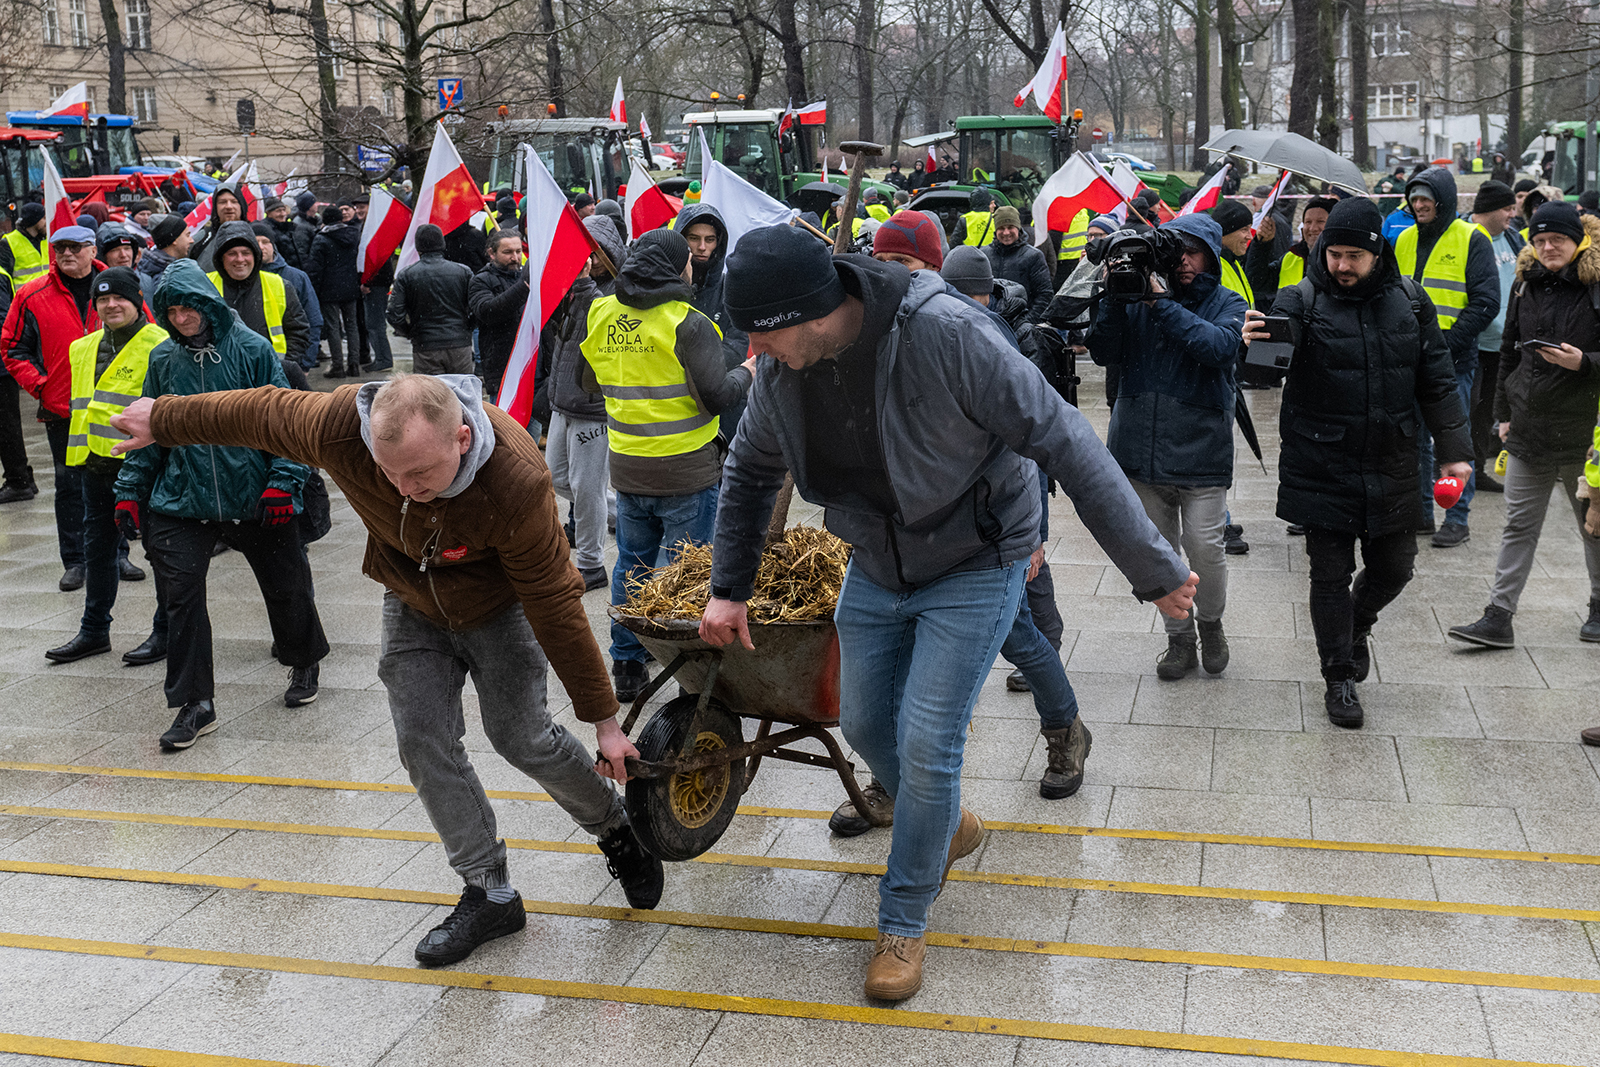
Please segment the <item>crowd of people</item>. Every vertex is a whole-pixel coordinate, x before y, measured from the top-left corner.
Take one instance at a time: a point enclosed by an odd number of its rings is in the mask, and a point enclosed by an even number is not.
[[[620,606],[632,581],[691,541],[715,546],[703,639],[752,647],[746,609],[771,513],[786,477],[853,551],[834,617],[840,640],[840,726],[873,779],[828,820],[839,836],[891,829],[866,994],[899,1001],[921,988],[928,911],[955,862],[979,847],[985,826],[959,802],[963,743],[979,690],[997,656],[1012,664],[1006,688],[1032,696],[1048,758],[1037,791],[1054,800],[1079,791],[1093,742],[1059,653],[1064,626],[1045,553],[1051,493],[1063,492],[1137,599],[1157,605],[1168,639],[1154,670],[1166,682],[1227,671],[1227,557],[1250,549],[1227,504],[1245,390],[1282,388],[1277,514],[1303,540],[1310,563],[1309,604],[1331,723],[1360,728],[1373,624],[1411,579],[1420,533],[1439,551],[1466,543],[1473,492],[1504,491],[1507,512],[1488,607],[1451,638],[1504,649],[1554,486],[1568,494],[1582,535],[1592,592],[1579,640],[1600,642],[1600,466],[1589,459],[1600,400],[1600,223],[1549,190],[1484,181],[1460,218],[1454,176],[1437,166],[1397,177],[1404,229],[1372,199],[1333,191],[1255,218],[1271,190],[1165,220],[1153,193],[1036,244],[1018,209],[984,186],[952,223],[873,196],[850,222],[858,251],[837,255],[817,235],[829,220],[751,229],[730,249],[728,220],[704,203],[630,242],[615,201],[575,203],[594,253],[541,332],[534,421],[523,427],[494,405],[531,285],[516,201],[507,195],[469,229],[416,228],[417,262],[362,282],[355,255],[366,201],[269,203],[253,225],[236,193],[219,189],[200,233],[152,203],[120,223],[89,217],[44,237],[42,212],[25,206],[0,248],[9,305],[0,339],[8,394],[0,394],[1,504],[37,493],[21,435],[20,390],[37,398],[53,458],[62,590],[88,587],[79,633],[44,656],[61,663],[108,652],[118,580],[137,580],[126,542],[142,537],[158,594],[150,636],[123,660],[166,663],[167,751],[183,751],[217,726],[206,574],[215,551],[237,549],[257,576],[290,708],[314,701],[328,642],[318,618],[307,546],[329,530],[326,473],[369,533],[364,572],[385,586],[380,666],[403,763],[465,889],[456,910],[416,946],[419,962],[449,964],[525,924],[489,802],[463,746],[462,685],[472,676],[488,740],[592,834],[633,907],[655,907],[665,872],[634,836],[615,790],[636,752],[615,717],[651,683],[651,657],[628,628],[613,623],[604,657],[580,598],[605,585]],[[1127,241],[1160,229],[1172,258],[1125,298],[1100,291]],[[391,369],[386,325],[412,342],[413,373],[312,392],[306,379],[326,341],[329,379]],[[1110,423],[1104,443],[1075,405],[1077,357],[1105,367]],[[595,737],[598,757],[549,715],[545,680],[552,667]],[[1441,475],[1465,487],[1436,524],[1435,483]],[[1259,358],[1276,343],[1293,359]]]

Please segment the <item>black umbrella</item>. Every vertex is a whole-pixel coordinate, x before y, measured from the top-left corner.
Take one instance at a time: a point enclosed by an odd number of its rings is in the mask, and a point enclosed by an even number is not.
[[[807,184],[801,187],[797,192],[804,193],[825,194],[836,198],[844,196],[848,190],[835,183],[818,180]]]
[[[1235,422],[1261,466],[1264,474],[1267,473],[1262,452],[1251,414],[1244,400],[1244,391],[1236,385]]]
[[[1300,135],[1291,133],[1280,134],[1262,130],[1228,130],[1203,146],[1203,150],[1220,152],[1236,156],[1242,159],[1329,183],[1363,195],[1368,191],[1360,169],[1350,160]]]

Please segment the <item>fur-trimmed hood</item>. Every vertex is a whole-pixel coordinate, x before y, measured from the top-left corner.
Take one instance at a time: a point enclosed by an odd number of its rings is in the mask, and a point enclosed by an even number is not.
[[[1559,273],[1566,274],[1576,266],[1576,280],[1583,285],[1592,286],[1600,282],[1600,217],[1585,215],[1581,217],[1587,240],[1570,264]],[[1544,271],[1531,241],[1520,252],[1517,259],[1516,274],[1519,281],[1525,280],[1530,269],[1535,268]]]

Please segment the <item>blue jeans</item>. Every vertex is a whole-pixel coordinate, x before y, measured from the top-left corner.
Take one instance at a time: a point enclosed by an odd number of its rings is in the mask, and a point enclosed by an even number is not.
[[[682,496],[649,496],[616,492],[618,558],[612,575],[611,604],[620,605],[626,601],[628,580],[642,577],[646,570],[669,564],[675,557],[674,547],[684,539],[699,543],[709,542],[713,535],[719,487],[714,485],[698,493]],[[611,660],[645,662],[649,655],[630,631],[613,621],[610,626],[612,640],[610,650]]]
[[[1418,411],[1419,436],[1419,469],[1420,491],[1424,515],[1433,516],[1433,488],[1438,475],[1435,467],[1433,443]],[[1475,495],[1475,469],[1469,477],[1458,502],[1445,513],[1444,524],[1467,525],[1471,502]],[[1465,411],[1471,412],[1473,382],[1476,376],[1477,363],[1475,359],[1465,367],[1456,367],[1457,389]]]
[[[1078,707],[1074,691],[1061,663],[1059,653],[1035,624],[1025,597],[1016,618],[1001,647],[1000,655],[1021,671],[1031,690],[1042,729],[1054,730],[1069,727],[1078,714]]]
[[[903,593],[875,585],[852,563],[848,569],[835,614],[841,649],[840,724],[845,737],[895,802],[891,849],[880,887],[879,931],[912,938],[924,934],[927,910],[940,889],[948,848],[960,820],[960,777],[967,726],[982,683],[1017,618],[1027,573],[1026,558],[995,569],[956,573]]]

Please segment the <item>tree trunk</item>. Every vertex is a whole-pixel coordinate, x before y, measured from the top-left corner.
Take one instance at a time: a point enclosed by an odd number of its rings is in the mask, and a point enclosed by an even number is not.
[[[541,0],[540,10],[542,31],[546,34],[546,71],[550,102],[555,105],[557,117],[565,117],[566,105],[562,66],[562,61],[553,0]]]
[[[1292,0],[1294,31],[1294,66],[1290,92],[1290,103],[1287,130],[1310,138],[1315,134],[1317,101],[1323,78],[1324,53],[1320,45],[1319,10],[1322,0]]]
[[[337,117],[337,90],[333,67],[331,40],[324,0],[310,0],[309,19],[317,60],[319,91],[319,125],[322,144],[323,170],[325,174],[339,173],[341,166]],[[420,81],[420,47],[418,68]]]
[[[796,0],[777,0],[778,35],[785,69],[785,89],[790,102],[798,105],[809,100],[805,64],[804,48],[799,36],[796,17]]]
[[[854,41],[858,105],[857,138],[866,141],[875,141],[874,57],[873,52],[873,39],[877,25],[877,0],[860,0],[854,34]]]
[[[1521,155],[1525,147],[1522,130],[1524,61],[1522,52],[1524,45],[1524,0],[1509,0],[1508,82],[1509,90],[1507,101],[1507,130],[1506,135],[1510,158],[1519,165]]]
[[[1367,104],[1370,43],[1366,12],[1366,0],[1344,0],[1349,16],[1348,44],[1350,55],[1350,104],[1352,120],[1352,155],[1358,166],[1365,167],[1372,163],[1372,150],[1369,139]]]
[[[1162,6],[1160,23],[1160,54],[1161,58],[1160,95],[1158,102],[1162,113],[1162,131],[1167,150],[1169,171],[1178,168],[1173,124],[1174,110],[1172,104],[1171,51],[1172,30],[1170,7]]]
[[[115,0],[100,0],[100,9],[104,26],[108,61],[108,94],[105,109],[108,114],[127,114],[125,83],[125,44]]]
[[[1319,7],[1319,45],[1322,53],[1320,99],[1320,113],[1317,130],[1317,141],[1334,152],[1339,152],[1341,128],[1338,108],[1336,44],[1339,21],[1339,8],[1337,0],[1321,0]]]
[[[1242,91],[1242,79],[1236,18],[1232,0],[1217,0],[1217,26],[1220,56],[1220,81],[1219,90],[1223,125],[1230,129],[1242,128],[1245,122],[1240,102]]]
[[[404,163],[410,170],[414,188],[419,184],[425,169],[431,141],[425,110],[430,102],[423,79],[423,53],[425,41],[422,36],[421,17],[415,0],[403,0],[403,18],[398,28],[401,35],[404,73],[403,84],[405,128]]]
[[[1194,10],[1195,38],[1194,48],[1195,82],[1193,132],[1191,168],[1204,169],[1207,164],[1208,153],[1201,151],[1199,147],[1210,140],[1210,70],[1211,24],[1209,4],[1211,0],[1197,0]]]

